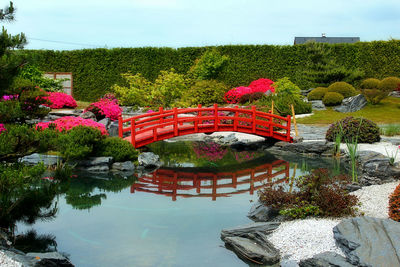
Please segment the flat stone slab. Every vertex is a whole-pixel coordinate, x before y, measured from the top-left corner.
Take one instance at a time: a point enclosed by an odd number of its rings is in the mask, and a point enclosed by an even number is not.
[[[368,217],[355,217],[357,218],[345,219],[333,228],[334,237],[339,247],[342,249],[350,263],[359,266],[376,266],[385,267],[400,266],[400,223],[389,219],[383,219]]]
[[[35,153],[33,153],[33,154],[25,156],[19,159],[19,162],[29,165],[36,165],[41,162],[46,166],[52,166],[57,164],[57,161],[62,161],[62,158],[58,156],[54,155],[47,155]]]
[[[236,227],[232,228],[224,229],[221,232],[221,238],[223,241],[227,237],[231,237],[235,236],[242,237],[248,237],[249,234],[253,234],[254,233],[259,232],[263,233],[267,235],[279,227],[280,223],[278,222],[255,222],[257,223],[253,223]]]
[[[351,264],[342,256],[336,253],[332,252],[324,252],[314,256],[311,258],[299,261],[299,266],[301,267],[353,267],[356,265]]]

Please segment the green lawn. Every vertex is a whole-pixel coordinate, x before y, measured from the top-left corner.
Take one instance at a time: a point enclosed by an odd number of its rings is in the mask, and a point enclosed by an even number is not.
[[[356,112],[348,113],[342,113],[335,111],[331,108],[329,108],[326,110],[318,111],[314,111],[314,114],[312,116],[303,118],[296,119],[297,123],[306,124],[330,124],[345,117],[349,116],[358,117],[362,117],[373,121],[378,124],[391,124],[400,123],[400,98],[390,97],[384,99],[380,104],[374,105],[369,104],[361,110]]]

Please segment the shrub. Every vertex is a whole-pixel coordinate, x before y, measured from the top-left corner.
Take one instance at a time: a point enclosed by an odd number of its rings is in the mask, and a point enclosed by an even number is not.
[[[307,95],[307,97],[309,101],[316,100],[322,100],[325,94],[327,93],[328,89],[325,87],[318,87],[314,89]]]
[[[0,135],[1,133],[6,131],[6,129],[4,125],[5,124],[0,123]]]
[[[324,96],[322,100],[324,104],[324,105],[329,106],[333,106],[341,104],[344,98],[342,94],[334,92],[327,92]]]
[[[375,105],[379,103],[385,98],[389,95],[389,91],[384,91],[377,89],[363,89],[362,92],[366,99],[369,103]]]
[[[308,216],[328,216],[339,217],[349,215],[355,215],[356,210],[355,207],[358,202],[358,198],[348,194],[345,189],[346,185],[351,183],[350,177],[341,175],[330,177],[327,169],[318,169],[309,174],[301,177],[296,181],[296,186],[300,189],[297,191],[287,192],[284,185],[275,186],[267,185],[258,192],[260,201],[265,205],[280,210],[279,214],[287,215],[296,218],[304,218]]]
[[[81,126],[86,126],[98,129],[101,133],[103,135],[108,135],[104,125],[102,124],[89,119],[84,119],[79,117],[75,117],[67,116],[58,119],[51,122],[44,122],[36,124],[36,129],[44,129],[49,128],[50,125],[54,125],[55,129],[59,131],[60,132],[64,131],[68,131],[76,127]]]
[[[391,218],[393,220],[400,222],[400,185],[398,185],[395,189],[393,193],[390,195],[389,200],[389,218]]]
[[[284,77],[284,78],[278,80],[272,84],[272,86],[277,94],[292,95],[300,97],[301,90],[300,89],[297,85],[290,81],[288,77]]]
[[[264,78],[260,78],[260,79],[252,81],[249,85],[248,88],[249,86],[252,90],[252,92],[260,92],[267,93],[265,92],[270,91],[273,93],[275,92],[275,88],[271,85],[274,83],[272,80]],[[281,83],[283,86],[284,81],[282,81]]]
[[[357,95],[357,93],[354,87],[351,85],[345,82],[336,82],[328,86],[328,92],[335,92],[340,94],[343,95],[344,98],[346,98]]]
[[[43,76],[43,72],[40,71],[38,67],[34,65],[27,64],[22,67],[20,72],[18,76],[31,82],[36,86],[46,91],[59,91],[63,89],[62,82],[64,80],[54,79],[48,78]]]
[[[49,113],[50,109],[45,106],[48,102],[44,97],[46,96],[46,92],[37,87],[33,88],[31,87],[27,87],[23,89],[19,96],[20,105],[23,112],[25,118],[43,118]]]
[[[60,134],[60,132],[54,129],[55,125],[50,125],[50,127],[48,128],[37,131],[36,132],[38,142],[39,142],[37,147],[38,151],[42,153],[50,151],[56,151],[58,146],[58,138]]]
[[[274,101],[274,108],[275,112],[282,116],[292,115],[291,105],[293,105],[296,114],[300,114],[311,113],[312,109],[311,103],[305,102],[301,99],[297,97],[292,96],[276,95],[271,95],[267,96],[265,94],[262,98],[255,102],[255,105],[266,112],[268,112],[272,105],[272,101]]]
[[[95,152],[96,156],[106,156],[113,157],[114,161],[120,162],[125,161],[133,161],[137,160],[138,153],[136,149],[132,145],[131,143],[127,141],[117,137],[109,137],[101,140],[96,146],[96,150]]]
[[[363,80],[360,85],[360,88],[363,89],[375,89],[379,88],[380,82],[380,80],[373,78],[370,78]]]
[[[373,122],[369,120],[361,118],[354,118],[350,116],[331,124],[326,133],[326,140],[333,142],[335,139],[337,134],[341,133],[342,137],[342,140],[354,140],[358,135],[358,143],[372,143],[380,141],[380,130],[378,126]],[[344,131],[342,133],[341,127]]]
[[[188,88],[184,75],[176,73],[174,69],[169,70],[171,71],[161,71],[160,74],[155,81],[152,87],[150,102],[151,107],[169,107],[173,106],[174,102],[177,101]]]
[[[249,103],[251,103],[255,101],[260,99],[265,96],[264,93],[260,92],[253,92],[255,93],[250,93],[242,95],[239,99],[238,102],[242,104]]]
[[[227,86],[222,83],[215,80],[200,80],[195,82],[195,84],[191,86],[190,90],[188,92],[188,99],[191,104],[200,104],[208,106],[217,103],[223,103],[224,99],[224,95],[227,90]]]
[[[94,113],[96,117],[97,121],[107,117],[111,119],[112,120],[118,120],[118,117],[122,114],[122,110],[117,103],[117,100],[111,100],[107,98],[103,98],[98,101],[90,104],[89,107],[83,112],[87,112],[89,111]]]
[[[391,92],[395,90],[396,90],[400,83],[400,78],[396,77],[388,77],[381,80],[381,81],[378,88],[379,89],[382,91],[386,91]]]
[[[233,104],[238,103],[239,100],[242,95],[248,94],[252,93],[252,89],[250,87],[246,87],[242,86],[241,87],[237,87],[226,92],[224,96],[224,99],[226,103]]]
[[[84,159],[92,154],[97,143],[101,141],[102,138],[104,138],[100,130],[96,129],[92,127],[81,126],[77,126],[62,134],[60,136],[58,139],[58,150],[66,161],[73,159]]]
[[[207,51],[198,59],[196,59],[195,64],[191,68],[189,72],[197,79],[204,80],[215,79],[218,75],[218,74],[222,69],[227,62],[229,58],[226,56],[222,55],[218,52],[216,48]]]
[[[0,101],[0,121],[5,123],[9,123],[16,122],[24,119],[24,113],[21,108],[20,102],[17,100],[10,100],[8,101]]]
[[[151,91],[150,86],[151,88],[151,83],[146,79],[139,73],[134,75],[130,72],[121,74],[122,77],[129,86],[129,87],[124,86],[120,86],[116,84],[111,87],[111,89],[115,95],[118,99],[120,104],[127,106],[127,105],[132,106],[147,106],[147,97]]]
[[[69,108],[73,108],[77,107],[77,104],[75,100],[72,96],[65,93],[59,92],[50,92],[43,98],[49,101],[51,103],[45,105],[53,109]]]
[[[34,151],[36,144],[38,143],[36,137],[34,129],[26,125],[7,125],[6,130],[0,134],[0,161],[3,160],[15,158],[26,155]]]

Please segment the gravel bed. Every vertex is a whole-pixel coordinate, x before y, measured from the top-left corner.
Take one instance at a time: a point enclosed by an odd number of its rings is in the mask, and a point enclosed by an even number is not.
[[[272,233],[269,239],[277,249],[279,249],[283,257],[289,260],[293,260],[298,262],[303,259],[309,258],[321,252],[330,251],[343,255],[342,251],[336,246],[332,230],[342,219],[305,219],[303,220],[296,220],[282,223],[277,230]],[[388,218],[388,198],[400,181],[380,185],[372,185],[351,193],[359,197],[361,204],[360,211],[364,212],[366,216],[382,218]]]
[[[4,252],[0,251],[0,266],[5,267],[21,267],[22,265],[22,264],[15,261],[6,255]]]

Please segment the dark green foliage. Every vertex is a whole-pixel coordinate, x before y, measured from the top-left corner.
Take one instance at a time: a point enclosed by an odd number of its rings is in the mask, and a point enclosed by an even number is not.
[[[39,70],[37,66],[28,64],[25,64],[21,69],[17,78],[24,79],[29,81],[40,88],[46,91],[61,91],[63,87],[62,85],[62,81],[44,77],[42,72]],[[15,80],[14,83],[15,85]]]
[[[266,112],[269,111],[272,105],[272,101],[274,101],[274,109],[279,115],[283,116],[292,115],[291,105],[293,104],[294,108],[296,114],[302,114],[311,113],[312,109],[311,103],[305,102],[301,99],[297,97],[293,96],[285,95],[268,95],[270,96],[265,96],[253,103],[260,109]]]
[[[49,102],[43,98],[46,94],[46,92],[38,88],[34,87],[23,87],[25,88],[20,88],[21,92],[19,98],[21,108],[24,114],[24,118],[42,118],[46,116],[50,112],[50,108],[43,106],[43,104],[48,104]]]
[[[295,218],[304,218],[308,216],[312,216],[339,217],[349,215],[355,215],[355,208],[359,199],[355,196],[349,195],[345,188],[351,181],[350,176],[341,175],[331,177],[327,169],[316,169],[310,174],[300,177],[296,182],[296,186],[300,189],[297,191],[288,192],[283,185],[274,187],[267,185],[258,192],[260,200],[264,205],[280,210],[280,214],[286,215]]]
[[[52,235],[39,235],[36,231],[32,229],[23,234],[19,234],[15,239],[13,246],[17,249],[26,253],[32,252],[33,251],[43,253],[56,251],[57,246],[56,237]]]
[[[328,86],[328,92],[335,92],[340,94],[343,95],[344,98],[346,98],[357,95],[357,93],[354,87],[351,85],[345,82],[336,82]]]
[[[342,94],[335,92],[327,92],[324,96],[322,100],[324,104],[324,105],[329,106],[333,106],[341,104],[344,98]]]
[[[328,90],[326,87],[318,87],[314,89],[307,95],[307,97],[309,101],[316,100],[322,100],[324,96]]]
[[[43,153],[50,151],[56,151],[58,147],[58,138],[61,134],[60,132],[50,127],[45,129],[36,131],[36,135],[37,135],[36,139],[39,141],[37,146],[38,152]]]
[[[386,91],[390,92],[396,90],[400,84],[400,78],[394,77],[388,77],[381,80],[381,81],[378,88],[379,89],[382,91]]]
[[[58,150],[66,161],[73,159],[83,159],[93,154],[95,145],[99,142],[104,138],[99,130],[92,127],[79,126],[75,127],[61,135],[58,139]]]
[[[36,146],[38,143],[34,129],[26,125],[6,125],[7,130],[0,135],[0,161],[5,160],[17,158],[33,152],[36,150]]]
[[[337,134],[341,132],[342,140],[355,140],[356,137],[359,143],[372,143],[380,141],[380,130],[378,126],[373,122],[369,120],[361,118],[354,118],[350,116],[338,121],[330,126],[326,133],[326,141],[334,141]],[[342,132],[341,127],[343,130]]]
[[[114,161],[118,162],[129,161],[136,161],[138,154],[137,150],[133,147],[131,143],[118,137],[109,137],[101,140],[96,146],[96,150],[95,152],[96,156],[106,156],[113,157]]]
[[[205,106],[209,106],[215,103],[221,103],[225,102],[223,98],[225,93],[228,89],[226,85],[222,83],[215,80],[198,80],[193,84],[188,92],[184,98],[190,102],[190,105],[194,105],[201,104]]]
[[[17,122],[23,119],[24,117],[24,113],[21,108],[20,102],[17,100],[10,100],[8,101],[0,101],[0,122],[7,123]]]
[[[360,85],[360,88],[363,89],[375,89],[379,88],[380,82],[380,80],[378,79],[373,78],[369,78],[364,80],[363,80]]]
[[[89,49],[65,51],[33,50],[24,52],[33,64],[37,65],[41,71],[62,72],[72,72],[74,81],[74,96],[80,100],[94,101],[103,95],[114,84],[123,84],[123,79],[120,74],[130,71],[134,73],[141,73],[147,80],[154,81],[162,70],[168,70],[173,68],[179,73],[187,73],[196,60],[203,54],[206,48],[202,47],[192,47],[175,49],[171,48],[155,48],[147,47],[141,48]],[[306,50],[307,45],[284,46],[264,45],[228,45],[215,47],[220,54],[228,56],[229,60],[215,79],[224,83],[230,88],[247,85],[252,81],[261,77],[276,80],[280,78],[287,77],[301,88],[312,88],[320,85],[310,80],[304,73],[304,68],[312,63]],[[348,70],[359,69],[368,77],[400,76],[400,41],[396,40],[389,41],[360,42],[353,44],[342,44],[328,45],[332,52],[327,54],[328,60],[333,59],[339,65]],[[343,80],[352,83],[353,81]]]

